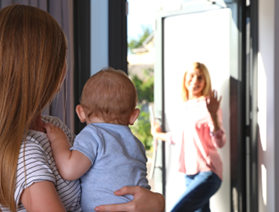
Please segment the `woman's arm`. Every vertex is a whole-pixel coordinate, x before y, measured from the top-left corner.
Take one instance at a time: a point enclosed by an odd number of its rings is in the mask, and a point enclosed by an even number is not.
[[[126,186],[122,188],[121,189],[114,192],[115,195],[120,196],[129,194],[133,195],[134,199],[131,201],[127,203],[120,204],[116,204],[97,206],[94,211],[115,211],[115,212],[119,211],[140,212],[163,212],[165,209],[165,200],[162,194],[152,192],[142,187],[138,186]]]
[[[159,124],[160,123],[154,122],[152,123],[151,124],[151,133],[155,139],[158,139],[163,141],[167,141],[168,139],[167,133],[161,131],[163,130],[161,128]]]
[[[21,195],[21,201],[27,211],[34,212],[32,211],[39,212],[47,212],[51,211],[60,212],[64,212],[66,211],[60,199],[53,183],[54,182],[46,181],[40,181],[42,182],[37,182],[33,184],[24,190]]]
[[[213,123],[214,128],[213,131],[214,135],[220,128],[220,125],[218,119],[218,115],[216,114],[211,114],[211,118]]]
[[[218,95],[217,91],[214,90],[210,92],[210,96],[208,97],[206,97],[206,104],[208,112],[209,112],[213,123],[214,129],[213,128],[213,133],[216,133],[220,128],[220,123],[218,121],[218,117],[217,112],[219,108],[222,97],[219,98],[219,101],[218,99]]]
[[[212,92],[211,90],[210,96],[206,98],[206,103],[208,111],[210,114],[212,121],[213,125],[213,129],[212,130],[213,134],[212,139],[216,146],[220,148],[224,146],[226,141],[226,138],[224,130],[222,126],[222,113],[220,108],[219,108],[222,97],[219,98],[219,101],[217,91],[213,90]]]

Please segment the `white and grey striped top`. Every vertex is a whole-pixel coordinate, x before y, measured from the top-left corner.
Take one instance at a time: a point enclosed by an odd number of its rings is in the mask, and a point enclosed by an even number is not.
[[[22,144],[19,155],[17,171],[17,179],[15,195],[14,195],[18,209],[17,211],[21,212],[26,211],[23,205],[21,204],[20,199],[21,194],[25,188],[31,185],[36,182],[43,181],[49,181],[53,182],[61,199],[63,204],[67,211],[82,211],[80,205],[80,195],[81,193],[79,180],[73,181],[69,181],[65,180],[61,177],[59,173],[53,157],[51,148],[50,143],[46,134],[44,133],[32,130],[29,130],[26,138],[25,145],[25,160],[23,156],[24,149],[24,145]],[[42,116],[43,121],[51,123],[63,129],[68,137],[72,146],[75,136],[67,127],[61,120],[56,117],[46,116]],[[10,211],[6,208],[0,207],[2,211]],[[26,173],[24,167],[24,159],[25,161],[25,165]]]

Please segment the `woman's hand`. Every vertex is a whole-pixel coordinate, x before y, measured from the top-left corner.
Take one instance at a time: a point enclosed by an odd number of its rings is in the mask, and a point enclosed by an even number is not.
[[[155,122],[151,122],[151,133],[155,138],[156,136],[156,134],[162,132],[162,130],[158,122],[154,121]]]
[[[113,193],[118,196],[126,195],[128,194],[133,195],[134,199],[131,201],[126,203],[120,204],[116,204],[97,206],[94,211],[108,211],[113,212],[111,211],[118,212],[116,211],[138,212],[163,212],[165,208],[165,200],[162,194],[152,192],[142,187],[138,186],[125,186],[118,190]]]
[[[212,90],[210,93],[209,97],[206,97],[206,103],[207,109],[211,116],[216,116],[218,109],[219,108],[222,97],[220,95],[219,101],[218,98],[218,94],[216,90]]]
[[[218,99],[218,95],[216,90],[212,90],[209,97],[206,97],[206,104],[208,111],[209,112],[213,122],[214,127],[213,132],[215,133],[220,129],[220,125],[218,121],[217,112],[219,108],[222,97],[220,95],[219,101]]]
[[[158,139],[163,141],[167,141],[168,139],[167,135],[164,131],[163,133],[162,130],[158,122],[154,121],[155,122],[151,122],[151,133],[155,139]]]

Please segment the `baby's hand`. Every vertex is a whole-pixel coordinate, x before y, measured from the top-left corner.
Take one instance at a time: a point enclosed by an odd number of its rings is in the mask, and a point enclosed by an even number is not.
[[[67,140],[67,137],[62,129],[53,125],[53,124],[48,123],[44,123],[44,127],[46,131],[48,137],[51,143],[62,139],[65,140]]]

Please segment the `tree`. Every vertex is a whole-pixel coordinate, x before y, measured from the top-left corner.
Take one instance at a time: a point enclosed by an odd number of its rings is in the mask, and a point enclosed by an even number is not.
[[[154,82],[153,69],[146,69],[148,70],[143,70],[143,73],[148,77],[144,77],[147,79],[145,81],[141,80],[138,76],[134,75],[131,79],[135,86],[137,91],[138,97],[139,102],[141,103],[145,101],[146,102],[153,102],[154,100]]]
[[[149,113],[144,111],[141,111],[139,116],[134,125],[130,126],[132,133],[142,142],[145,147],[146,150],[151,150],[153,138],[150,132],[151,127],[149,119]],[[142,107],[142,105],[140,104],[138,106],[140,110]]]
[[[154,88],[154,82],[153,69],[146,69],[148,70],[143,70],[143,73],[149,77],[145,77],[146,79],[147,80],[142,80],[140,79],[135,75],[131,77],[131,79],[134,84],[137,91],[139,104],[138,105],[138,106],[141,111],[139,116],[133,126],[131,126],[131,129],[133,133],[144,145],[147,151],[148,150],[152,147],[152,142],[153,138],[150,132],[151,125],[150,127],[150,125],[149,112],[145,111],[144,110],[144,105],[145,105],[150,102],[153,102],[154,98],[153,92]]]
[[[146,38],[150,35],[152,31],[151,28],[150,28],[146,26],[142,26],[143,33],[140,35],[139,36],[137,40],[135,39],[131,39],[129,43],[128,44],[128,48],[131,53],[132,51],[132,49],[137,48],[141,46],[142,46],[143,43]]]

